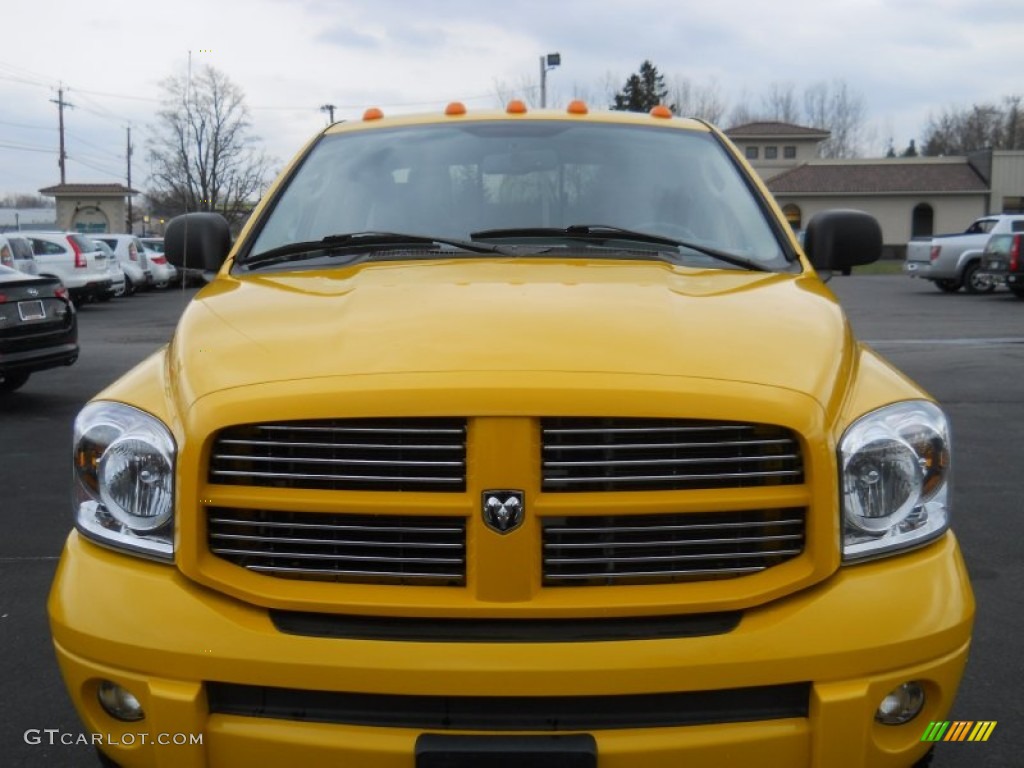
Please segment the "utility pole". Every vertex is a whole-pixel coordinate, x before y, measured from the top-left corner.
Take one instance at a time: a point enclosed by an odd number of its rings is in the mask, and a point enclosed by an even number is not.
[[[551,53],[540,57],[540,108],[546,108],[546,76],[548,71],[560,65],[560,53]]]
[[[328,103],[321,106],[320,111],[329,113],[329,119],[331,125],[335,122],[334,117],[334,113],[336,106],[332,104]]]
[[[126,127],[127,139],[126,153],[127,165],[127,185],[128,189],[127,200],[127,234],[133,234],[133,207],[131,189],[131,160],[132,156],[131,131],[130,127]]]
[[[58,89],[58,100],[49,100],[58,105],[59,111],[59,158],[58,162],[60,169],[60,182],[63,186],[66,181],[66,172],[65,163],[67,156],[65,151],[64,128],[64,107],[72,108],[74,105],[64,101],[63,96],[63,89],[61,84]]]

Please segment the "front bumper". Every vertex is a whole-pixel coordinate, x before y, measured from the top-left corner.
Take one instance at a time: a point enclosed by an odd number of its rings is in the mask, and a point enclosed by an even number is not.
[[[823,584],[746,612],[735,630],[714,636],[597,642],[523,643],[354,640],[284,634],[276,629],[265,611],[191,583],[174,568],[110,552],[71,533],[50,595],[49,608],[58,661],[78,712],[89,730],[103,735],[102,750],[123,766],[228,766],[357,765],[361,768],[412,768],[417,737],[438,728],[366,725],[311,708],[292,717],[261,716],[258,705],[245,715],[226,710],[211,714],[209,690],[238,686],[306,692],[335,691],[407,700],[413,697],[493,697],[514,702],[539,697],[587,697],[628,703],[630,695],[737,690],[764,686],[807,684],[806,715],[737,722],[711,717],[696,725],[645,727],[615,725],[591,730],[601,768],[744,765],[829,768],[909,766],[929,747],[919,740],[928,722],[946,718],[967,658],[974,604],[965,568],[952,533],[918,552],[842,569]],[[920,681],[928,696],[923,712],[906,726],[883,726],[873,720],[875,709],[888,691],[909,680]],[[131,724],[114,720],[99,707],[96,695],[100,680],[110,680],[134,692],[147,718]],[[202,744],[157,744],[157,734],[202,734]]]

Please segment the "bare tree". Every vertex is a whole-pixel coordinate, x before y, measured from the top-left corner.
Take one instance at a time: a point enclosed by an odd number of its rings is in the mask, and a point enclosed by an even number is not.
[[[1021,113],[1021,96],[1004,97],[1003,108],[993,104],[976,104],[969,108],[947,108],[937,117],[930,117],[924,136],[923,153],[927,155],[960,155],[987,148],[1012,150],[1024,149],[1024,117]]]
[[[54,208],[57,202],[52,198],[22,193],[20,194],[9,194],[0,198],[0,208],[24,209],[41,208]]]
[[[539,92],[540,88],[536,78],[521,74],[514,84],[504,80],[494,80],[495,96],[503,108],[511,101],[515,99],[521,100],[530,107],[539,106]],[[553,103],[552,97],[549,92],[548,97],[549,103]]]
[[[865,110],[863,97],[851,90],[844,80],[837,79],[831,85],[821,82],[808,87],[804,94],[805,119],[811,127],[829,131],[831,137],[819,146],[819,156],[827,158],[854,158],[860,155],[864,128]]]
[[[763,116],[772,121],[793,124],[799,123],[800,117],[800,112],[795,91],[794,83],[780,83],[776,82],[771,84],[769,92],[766,96],[762,97]]]
[[[156,208],[171,213],[190,211],[217,211],[234,224],[245,216],[262,193],[269,171],[270,161],[250,133],[251,123],[243,92],[222,72],[207,65],[190,82],[186,75],[171,76],[162,82],[163,97],[156,124],[151,127],[148,142],[152,188],[148,195]]]
[[[744,88],[739,99],[729,112],[728,127],[735,127],[749,123],[762,121],[764,119],[760,113],[751,107],[751,102],[750,95]]]
[[[725,100],[722,96],[717,82],[713,81],[707,85],[694,84],[688,77],[676,76],[668,82],[669,100],[675,107],[676,113],[683,116],[700,118],[717,125],[723,120],[727,108]]]

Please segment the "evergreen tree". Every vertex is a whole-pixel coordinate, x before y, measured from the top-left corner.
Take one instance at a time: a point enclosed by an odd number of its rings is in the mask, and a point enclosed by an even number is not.
[[[663,77],[649,60],[645,60],[642,64],[638,73],[631,75],[626,82],[622,90],[614,95],[614,103],[610,109],[621,111],[646,112],[658,105],[663,103],[668,93]]]
[[[911,139],[907,148],[903,152],[901,156],[904,157],[918,157],[919,155],[914,139]]]

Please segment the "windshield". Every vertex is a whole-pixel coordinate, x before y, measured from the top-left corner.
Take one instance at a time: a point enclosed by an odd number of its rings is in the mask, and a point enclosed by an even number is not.
[[[704,246],[742,258],[766,269],[784,269],[790,266],[760,204],[725,150],[710,133],[651,127],[560,121],[491,121],[362,131],[323,136],[275,202],[255,241],[241,261],[281,247],[350,233],[387,232],[460,240],[499,238],[504,243],[521,243],[520,253],[551,253],[555,248],[575,256],[642,247],[607,237],[599,244],[574,242],[573,228],[588,224],[620,228]],[[678,248],[678,262],[703,264],[715,261],[697,250]],[[715,268],[729,268],[729,264],[714,262]]]

